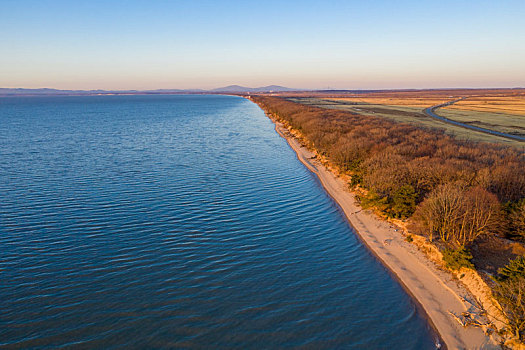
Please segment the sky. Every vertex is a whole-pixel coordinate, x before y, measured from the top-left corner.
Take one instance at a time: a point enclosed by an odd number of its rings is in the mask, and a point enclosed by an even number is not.
[[[255,87],[274,84],[297,88],[318,89],[371,89],[473,87],[525,87],[525,1],[412,0],[324,1],[248,1],[150,0],[102,1],[0,0],[0,87],[79,89],[130,89],[213,88],[233,84]]]

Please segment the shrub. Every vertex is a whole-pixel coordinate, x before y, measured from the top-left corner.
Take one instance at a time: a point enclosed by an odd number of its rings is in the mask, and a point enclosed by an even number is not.
[[[506,266],[498,270],[498,281],[502,281],[519,277],[525,277],[525,256],[520,256],[515,259],[510,261]]]
[[[410,216],[414,211],[416,207],[416,201],[417,195],[414,189],[411,185],[403,185],[393,193],[392,198],[391,208],[391,212],[393,217],[402,218],[406,218]]]
[[[518,237],[521,239],[525,239],[525,197],[519,201],[514,203],[509,203],[507,206],[507,210],[510,221],[510,234]]]
[[[379,210],[384,212],[388,205],[388,199],[386,196],[382,196],[378,195],[375,191],[368,191],[364,196],[360,197],[360,203],[362,207],[366,209],[374,207],[379,209]]]
[[[499,275],[496,279],[496,285],[494,289],[494,294],[507,318],[507,325],[513,334],[521,340],[525,340],[525,258],[521,256],[516,259],[510,261],[505,267],[498,270]]]
[[[356,171],[351,175],[350,186],[352,188],[354,188],[362,184],[363,178],[362,174],[361,173]]]
[[[445,249],[443,252],[443,259],[445,262],[447,267],[453,270],[458,270],[462,267],[471,268],[473,270],[474,266],[471,261],[473,257],[469,251],[464,248],[455,250],[449,249]]]

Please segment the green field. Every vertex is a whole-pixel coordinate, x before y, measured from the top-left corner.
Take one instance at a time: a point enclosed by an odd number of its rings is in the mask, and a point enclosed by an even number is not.
[[[488,112],[471,111],[450,109],[446,108],[442,108],[435,111],[439,115],[449,119],[489,129],[522,136],[525,136],[525,116],[509,114]]]

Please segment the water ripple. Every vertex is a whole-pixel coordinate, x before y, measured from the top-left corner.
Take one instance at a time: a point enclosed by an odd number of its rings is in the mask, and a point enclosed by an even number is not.
[[[335,205],[274,130],[271,123],[256,106],[241,98],[220,96],[107,96],[97,97],[0,98],[0,241],[0,346],[11,348],[225,348],[392,348],[432,349],[432,334],[408,296],[356,238]]]

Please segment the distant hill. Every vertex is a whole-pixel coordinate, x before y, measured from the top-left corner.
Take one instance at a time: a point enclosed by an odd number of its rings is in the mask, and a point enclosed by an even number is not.
[[[47,88],[34,89],[14,88],[0,88],[0,96],[31,96],[40,95],[44,96],[49,95],[96,95],[119,94],[179,94],[196,93],[200,94],[205,93],[240,93],[255,92],[259,93],[266,92],[276,92],[299,91],[302,90],[289,88],[281,86],[273,85],[262,87],[253,88],[236,85],[232,85],[224,87],[209,90],[199,89],[167,89],[145,90],[63,90]]]

